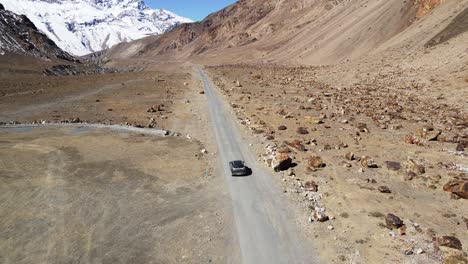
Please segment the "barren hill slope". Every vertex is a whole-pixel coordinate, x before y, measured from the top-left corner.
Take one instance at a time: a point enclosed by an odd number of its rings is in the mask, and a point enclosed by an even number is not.
[[[284,0],[274,1],[242,0],[209,16],[199,23],[181,25],[170,32],[160,36],[147,38],[119,45],[109,51],[108,55],[113,58],[147,57],[168,57],[172,59],[182,59],[186,58],[201,59],[205,62],[239,62],[252,61],[275,62],[292,62],[302,64],[332,64],[348,59],[355,59],[386,47],[390,47],[389,43],[403,43],[407,48],[424,45],[444,30],[441,26],[452,22],[457,15],[461,15],[456,23],[456,34],[443,35],[453,37],[467,31],[466,25],[462,23],[467,19],[462,14],[467,7],[467,0],[413,0],[409,1],[385,0],[358,0],[354,1],[344,0]],[[426,35],[417,34],[424,30]],[[408,38],[414,38],[407,43]]]

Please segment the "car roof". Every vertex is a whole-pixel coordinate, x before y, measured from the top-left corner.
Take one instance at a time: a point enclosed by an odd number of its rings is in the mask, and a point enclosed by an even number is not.
[[[241,167],[244,167],[244,162],[240,160],[233,160],[235,161],[231,161],[231,164],[235,167],[239,167],[237,168]]]

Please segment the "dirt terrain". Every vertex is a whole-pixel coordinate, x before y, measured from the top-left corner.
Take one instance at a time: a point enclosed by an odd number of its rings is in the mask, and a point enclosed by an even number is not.
[[[201,88],[191,74],[191,68],[168,64],[163,67],[155,66],[145,71],[121,74],[107,74],[83,76],[45,76],[32,71],[21,74],[17,72],[2,76],[0,122],[12,124],[39,124],[44,128],[0,128],[0,176],[2,188],[0,232],[2,237],[1,263],[28,263],[33,260],[39,263],[57,263],[73,261],[95,263],[126,263],[130,262],[159,263],[225,263],[237,258],[238,247],[231,221],[230,204],[222,178],[216,176],[215,146],[211,138],[204,95],[199,94]],[[149,131],[163,129],[169,130],[169,136],[163,137],[124,129],[141,126]],[[123,131],[114,132],[104,128],[87,128],[83,122],[97,124],[114,124],[123,126]],[[63,124],[63,128],[54,126],[47,128],[48,123]]]
[[[457,195],[444,191],[448,182],[466,178],[468,166],[465,154],[467,129],[466,97],[456,97],[438,89],[428,89],[420,79],[403,73],[385,75],[379,70],[365,72],[366,78],[354,80],[351,86],[341,70],[332,67],[291,67],[267,65],[226,65],[207,67],[208,72],[231,106],[260,160],[268,167],[274,166],[277,154],[288,155],[298,165],[278,174],[277,181],[282,183],[285,195],[303,206],[303,228],[314,241],[323,259],[335,263],[466,263],[467,219],[466,201]],[[464,245],[463,250],[448,249],[438,243],[442,236],[454,236]],[[329,220],[323,223],[306,221],[317,208],[324,209]],[[397,215],[403,222],[404,227],[388,225],[389,214]],[[460,82],[459,94],[468,94],[464,79]]]
[[[14,129],[0,128],[0,137],[1,225],[0,258],[2,263],[59,263],[70,262],[93,263],[161,263],[226,262],[226,238],[231,232],[225,215],[222,192],[209,191],[221,183],[209,173],[209,166],[202,155],[193,155],[200,152],[200,144],[175,137],[160,137],[135,133],[115,132],[104,129],[70,128],[20,128]]]
[[[181,25],[166,34],[120,44],[107,51],[88,56],[94,60],[85,63],[63,59],[51,44],[39,50],[23,48],[49,42],[39,37],[22,38],[21,31],[36,35],[33,25],[18,29],[6,20],[4,38],[16,44],[0,57],[0,236],[0,263],[54,262],[145,263],[238,263],[255,259],[256,249],[263,249],[262,261],[280,262],[282,258],[300,248],[286,241],[300,241],[300,236],[283,231],[299,222],[299,230],[310,240],[300,246],[306,246],[324,263],[468,263],[468,163],[466,152],[468,141],[468,0],[355,0],[281,0],[277,1],[241,0],[197,23]],[[226,161],[243,155],[261,171],[256,177],[240,179],[220,177],[229,174]],[[216,87],[202,83],[195,64],[200,64]],[[84,123],[118,125],[123,131],[86,127]],[[39,128],[5,128],[19,123],[38,124]],[[149,135],[158,130],[168,131],[165,136]],[[286,205],[291,212],[276,208],[275,204]],[[129,131],[136,126],[149,133]],[[231,126],[231,117],[237,118],[237,126]],[[231,116],[223,110],[228,103]],[[49,123],[65,125],[47,127]]]

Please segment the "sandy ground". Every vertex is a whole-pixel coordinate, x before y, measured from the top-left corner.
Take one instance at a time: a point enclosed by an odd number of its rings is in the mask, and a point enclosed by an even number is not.
[[[117,132],[105,129],[53,127],[47,128],[0,128],[0,178],[2,182],[0,204],[0,233],[2,237],[0,254],[2,263],[65,263],[69,262],[100,263],[235,263],[239,253],[232,224],[229,198],[222,178],[218,177],[215,146],[211,139],[204,96],[199,94],[201,87],[191,76],[191,68],[167,65],[141,72],[87,76],[48,77],[32,74],[2,76],[0,103],[0,122],[68,122],[78,118],[89,123],[118,124],[171,130],[171,137],[162,137],[131,132]]]
[[[417,78],[398,75],[372,77],[380,72],[368,70],[365,80],[351,76],[357,79],[352,85],[346,85],[345,75],[334,67],[289,67],[269,65],[233,65],[206,68],[216,85],[221,89],[226,100],[231,103],[232,109],[259,159],[269,166],[271,150],[280,147],[292,157],[297,166],[287,171],[278,173],[278,180],[289,198],[302,206],[303,229],[317,246],[317,250],[326,263],[466,263],[467,227],[466,201],[443,191],[443,185],[453,178],[466,177],[467,161],[463,151],[456,151],[457,139],[462,139],[466,133],[463,98],[446,95],[441,101],[435,100],[437,89],[429,89],[419,83]],[[404,142],[405,136],[429,125],[442,131],[437,141],[423,141],[420,146]],[[450,235],[460,239],[464,247],[462,251],[440,247],[433,241],[440,237]],[[330,220],[324,223],[315,222],[309,223],[308,218],[311,213],[309,206],[318,206],[325,209]],[[385,217],[389,213],[399,216],[407,227],[403,230],[391,229],[386,226]],[[319,156],[326,165],[324,168],[309,168],[308,157]],[[355,159],[367,156],[374,160],[378,168],[368,168]],[[305,191],[304,184],[312,181],[319,186],[317,192]],[[411,91],[398,90],[396,83],[414,83]],[[396,162],[402,167],[397,171],[386,165],[388,161]],[[392,115],[394,100],[398,103],[398,114]],[[307,134],[297,133],[298,127],[305,127]],[[354,152],[355,160],[348,160],[345,155]],[[386,186],[391,193],[379,191]],[[438,111],[428,115],[434,108]],[[285,125],[285,131],[278,128]],[[454,104],[444,104],[448,100]]]
[[[173,137],[158,137],[139,134],[118,133],[100,129],[96,130],[64,128],[12,129],[1,128],[0,133],[0,160],[1,198],[0,209],[2,213],[0,229],[3,238],[0,243],[2,263],[58,263],[71,262],[94,263],[206,263],[211,261],[222,264],[226,259],[225,237],[230,231],[223,212],[223,198],[219,198],[219,192],[211,191],[220,182],[207,172],[208,166],[203,156],[194,154],[200,151],[200,144]]]

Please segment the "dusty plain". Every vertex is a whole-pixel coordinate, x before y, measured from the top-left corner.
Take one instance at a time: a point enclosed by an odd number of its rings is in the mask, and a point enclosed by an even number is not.
[[[0,178],[1,182],[0,254],[2,263],[193,263],[225,263],[237,258],[236,233],[232,228],[229,198],[224,187],[223,178],[217,176],[216,152],[208,124],[206,104],[197,82],[192,78],[191,69],[180,65],[166,65],[138,72],[80,76],[45,76],[33,71],[3,75],[0,91],[0,122],[14,124],[16,128],[0,127]],[[149,131],[163,129],[168,130],[168,135],[163,137],[144,132],[126,131],[126,127],[141,127]],[[86,123],[123,126],[118,129],[86,127]],[[39,127],[20,127],[35,124]]]

